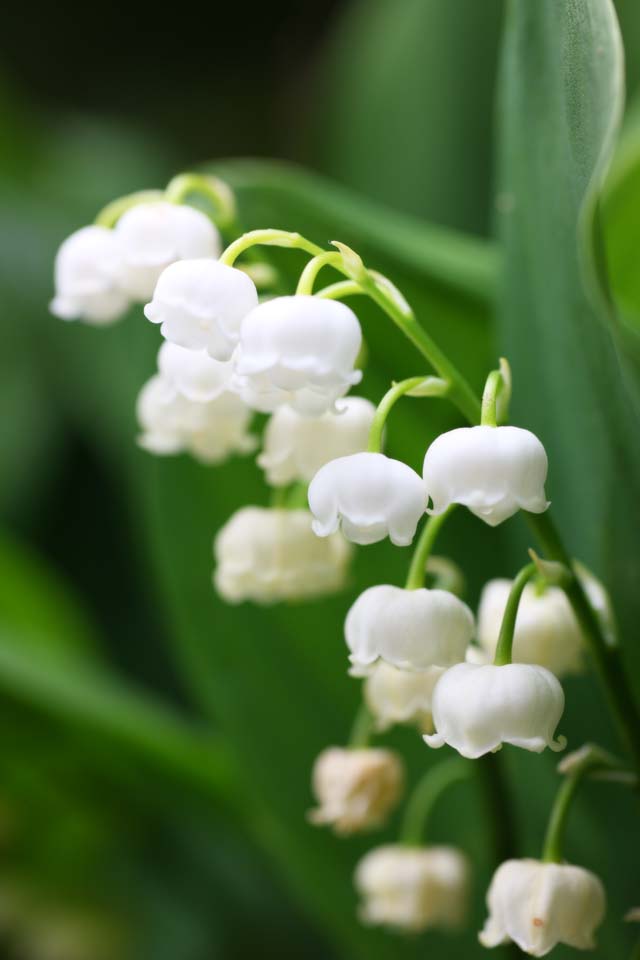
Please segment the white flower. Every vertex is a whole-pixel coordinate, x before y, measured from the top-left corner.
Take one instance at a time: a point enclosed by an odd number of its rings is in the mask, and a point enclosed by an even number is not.
[[[564,695],[558,679],[543,667],[528,664],[486,665],[460,663],[446,671],[436,685],[432,703],[433,720],[437,733],[423,737],[430,747],[440,747],[447,743],[463,756],[474,759],[500,748],[504,742],[535,752],[540,752],[546,747],[560,751],[567,743],[563,736],[554,741],[553,737],[564,708]]]
[[[164,455],[187,452],[206,463],[219,463],[234,453],[248,453],[255,447],[255,441],[248,431],[252,413],[238,396],[229,392],[220,393],[216,398],[205,403],[195,402],[177,392],[173,384],[160,375],[155,375],[143,387],[137,400],[137,415],[142,431],[139,441],[140,446],[155,454]]]
[[[175,262],[163,271],[153,292],[153,298],[144,309],[145,316],[153,323],[161,324],[161,332],[164,338],[180,346],[193,350],[207,350],[212,357],[220,361],[229,360],[239,339],[240,327],[244,317],[258,305],[258,295],[255,285],[246,273],[211,259],[194,259]]]
[[[432,732],[431,704],[434,687],[446,668],[435,666],[419,672],[400,669],[380,660],[365,678],[363,695],[368,707],[376,722],[376,727],[381,732],[396,724],[416,724],[423,733]]]
[[[158,355],[158,369],[163,378],[174,387],[176,391],[191,401],[203,403],[213,400],[226,391],[233,391],[233,361],[222,362],[215,360],[204,350],[190,350],[165,340],[160,349]]]
[[[91,225],[72,233],[60,246],[55,259],[55,295],[49,306],[53,314],[65,320],[80,319],[97,326],[112,323],[126,311],[129,305],[128,296],[119,288],[118,281],[121,264],[120,248],[113,231],[101,226]]]
[[[263,451],[258,458],[258,464],[265,471],[267,482],[274,486],[285,485],[297,480],[309,483],[320,468],[331,460],[366,450],[369,432],[376,408],[370,401],[360,397],[347,397],[336,402],[336,412],[329,411],[316,418],[305,417],[288,406],[280,407],[271,417],[265,430]]]
[[[156,284],[163,270],[175,261],[203,257],[214,258],[219,255],[221,246],[219,233],[208,217],[193,207],[161,201],[142,203],[127,210],[118,220],[114,229],[122,255],[122,266],[119,283],[132,299],[144,302],[152,296]]]
[[[404,783],[404,768],[398,755],[390,750],[379,748],[352,749],[331,747],[323,751],[315,761],[312,777],[312,784],[318,807],[309,813],[309,820],[316,825],[330,824],[336,833],[344,835],[381,826],[400,799]]]
[[[408,590],[392,585],[377,585],[365,590],[356,600],[348,612],[345,622],[345,635],[355,676],[365,674],[379,658],[399,668],[407,670],[425,670],[433,666],[449,667],[464,660],[467,647],[471,640],[474,629],[474,618],[466,604],[449,592],[437,589],[425,589]]]
[[[428,495],[433,503],[429,513],[442,514],[451,503],[460,503],[491,526],[496,526],[521,509],[535,513],[544,512],[549,505],[544,489],[548,466],[547,456],[543,446],[534,434],[526,430],[510,426],[498,427],[476,426],[455,429],[439,436],[428,449],[424,461],[423,473]]]
[[[584,868],[565,864],[545,863],[533,859],[507,860],[496,870],[487,895],[489,916],[479,937],[481,944],[487,947],[495,947],[512,939],[523,952],[536,957],[544,957],[559,943],[583,950],[595,948],[594,932],[604,918],[606,903],[605,891],[598,877]]]
[[[469,882],[469,868],[465,856],[455,848],[434,846],[424,848],[395,845],[386,845],[369,851],[358,863],[355,875],[355,885],[363,900],[359,915],[365,923],[383,925],[406,931],[418,932],[431,927],[453,928],[465,921]]]
[[[387,457],[380,453],[363,452],[331,461],[320,469],[310,484],[308,493],[310,509],[314,516],[314,531],[319,536],[326,536],[341,527],[345,536],[355,544],[372,544],[388,536],[395,545],[404,546],[411,543],[418,523],[425,510],[426,498],[423,482],[417,473],[404,463]]]
[[[338,533],[322,542],[312,532],[310,514],[305,510],[268,509],[250,506],[237,510],[218,533],[214,543],[214,551],[217,563],[214,582],[219,593],[230,602],[250,600],[260,603],[306,599],[338,591],[345,586],[352,549]]]
[[[353,311],[343,303],[309,296],[288,296],[269,300],[256,307],[243,321],[237,359],[237,371],[244,399],[256,409],[269,413],[286,403],[303,415],[315,417],[332,408],[337,398],[342,396],[361,379],[361,372],[353,370],[362,340],[360,325]]]
[[[540,664],[558,676],[578,672],[583,668],[583,638],[577,621],[564,591],[557,586],[547,586],[539,593],[536,584],[530,583],[525,586],[520,600],[515,627],[513,647],[513,661]],[[487,583],[482,591],[478,613],[478,642],[493,657],[512,583],[509,579],[496,579]]]

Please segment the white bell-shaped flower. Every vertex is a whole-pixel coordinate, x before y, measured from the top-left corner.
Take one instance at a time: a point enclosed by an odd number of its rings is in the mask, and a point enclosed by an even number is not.
[[[424,461],[423,474],[428,495],[433,503],[429,513],[441,514],[453,503],[462,504],[492,527],[496,526],[521,509],[535,513],[542,513],[549,507],[544,488],[548,466],[547,456],[544,447],[535,435],[527,430],[510,426],[477,426],[455,429],[439,436],[428,449]]]
[[[345,536],[354,543],[365,545],[377,542],[388,536],[395,545],[406,546],[413,540],[418,522],[425,511],[426,496],[423,482],[417,473],[404,463],[379,453],[362,452],[333,460],[323,466],[313,478],[308,491],[309,505],[314,517],[314,531],[319,537],[327,536],[340,527]]]
[[[461,851],[451,847],[439,846],[421,848],[392,844],[372,849],[358,863],[355,875],[355,886],[362,899],[359,915],[363,922],[418,933],[428,928],[455,928],[464,922],[467,906],[470,873],[467,860]]]
[[[223,598],[232,603],[250,600],[260,603],[308,599],[342,590],[346,584],[351,547],[339,533],[323,541],[316,538],[311,527],[311,516],[307,510],[268,509],[249,505],[234,513],[217,535],[213,546],[217,565],[214,577],[215,586]]]
[[[158,367],[160,375],[180,393],[189,400],[199,403],[205,403],[218,397],[227,390],[233,392],[233,361],[224,362],[215,360],[204,350],[190,350],[165,340],[160,349],[158,355]]]
[[[421,732],[426,733],[433,731],[431,708],[433,689],[446,668],[434,666],[419,672],[400,669],[380,660],[373,667],[365,678],[363,696],[374,719],[378,731],[382,732],[397,724],[417,725]]]
[[[129,209],[119,218],[114,229],[122,255],[122,266],[119,283],[132,299],[143,302],[150,298],[163,270],[175,261],[198,258],[216,258],[221,250],[220,235],[211,220],[202,212],[192,207],[160,200],[153,202],[140,204]]]
[[[248,453],[255,448],[255,439],[248,431],[252,413],[238,396],[229,392],[223,392],[212,400],[203,403],[194,401],[177,392],[173,384],[160,375],[155,375],[143,387],[137,400],[137,416],[142,432],[138,441],[142,448],[159,455],[168,455],[183,452],[190,453],[202,462],[212,464],[222,462],[234,453]]]
[[[153,299],[145,306],[144,313],[148,320],[161,326],[161,333],[166,340],[192,350],[206,350],[215,360],[226,361],[230,359],[237,345],[242,321],[258,304],[258,294],[254,283],[245,272],[212,259],[185,259],[172,264],[163,271],[153,292]]]
[[[489,916],[479,937],[483,946],[491,948],[512,940],[525,953],[535,957],[544,957],[559,943],[579,949],[588,950],[595,947],[594,933],[604,918],[606,907],[606,896],[602,883],[596,875],[583,868],[566,864],[545,863],[532,859],[513,860],[502,863],[494,875],[487,896]]]
[[[341,302],[299,295],[275,298],[261,303],[243,320],[236,364],[242,394],[251,407],[268,413],[286,404],[305,416],[316,417],[333,407],[335,401],[361,380],[362,373],[353,369],[362,341],[360,323],[351,309]]]
[[[365,590],[356,600],[348,612],[345,622],[345,638],[350,651],[351,671],[356,675],[365,675],[379,658],[404,670],[425,670],[433,666],[448,667],[463,661],[474,631],[474,618],[466,604],[448,591],[425,588],[410,590],[391,585],[376,585]]]
[[[119,285],[122,258],[118,241],[113,231],[101,226],[91,225],[74,232],[62,243],[56,255],[54,273],[55,295],[50,304],[51,313],[64,320],[78,319],[97,326],[110,324],[119,318],[129,307],[129,299]]]
[[[528,583],[525,587],[519,603],[513,641],[513,661],[538,664],[553,672],[558,677],[571,673],[579,672],[583,667],[584,642],[578,623],[564,591],[557,586],[545,586],[541,593],[535,583]],[[495,651],[505,609],[513,581],[506,579],[496,579],[487,583],[482,591],[478,613],[478,640],[483,649],[493,657]]]
[[[404,767],[398,755],[388,749],[376,748],[354,749],[331,747],[323,751],[316,759],[312,775],[312,787],[318,806],[309,813],[309,820],[316,825],[331,825],[337,834],[344,835],[381,827],[399,800],[404,786]]]
[[[258,458],[258,464],[265,471],[267,482],[273,486],[285,485],[295,481],[309,483],[322,466],[332,460],[366,450],[369,432],[376,408],[371,402],[361,397],[351,396],[336,401],[336,412],[329,411],[316,418],[305,417],[290,407],[282,405],[271,417],[264,432],[263,449]]]
[[[556,742],[553,737],[564,708],[564,695],[560,683],[551,672],[540,666],[515,663],[498,666],[492,664],[481,665],[465,662],[448,669],[436,684],[432,702],[432,714],[436,733],[423,737],[430,747],[440,747],[447,743],[465,757],[475,759],[508,743],[535,752],[541,752],[546,747],[556,750],[564,749],[567,740],[560,736]]]

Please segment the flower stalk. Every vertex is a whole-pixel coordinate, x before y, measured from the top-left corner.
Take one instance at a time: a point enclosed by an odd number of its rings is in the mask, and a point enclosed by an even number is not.
[[[447,789],[455,783],[469,779],[471,772],[471,764],[458,756],[444,761],[429,769],[422,777],[414,789],[407,804],[400,834],[400,843],[409,846],[422,846],[425,842],[426,826],[436,803]]]

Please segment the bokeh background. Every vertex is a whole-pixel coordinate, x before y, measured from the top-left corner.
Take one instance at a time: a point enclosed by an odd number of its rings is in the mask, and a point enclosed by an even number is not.
[[[0,41],[0,407],[0,756],[0,955],[15,960],[204,960],[266,956],[326,958],[465,957],[480,955],[475,933],[483,919],[483,894],[501,838],[494,835],[481,780],[457,791],[435,816],[432,838],[464,846],[477,865],[470,928],[459,936],[395,937],[359,927],[350,876],[359,854],[394,833],[343,842],[306,824],[312,759],[326,744],[344,741],[359,696],[356,682],[346,677],[341,621],[356,591],[375,582],[382,564],[389,582],[401,581],[407,557],[387,544],[359,552],[350,593],[300,609],[225,608],[210,589],[212,535],[237,505],[268,500],[255,464],[239,460],[215,472],[182,458],[158,462],[135,447],[134,400],[141,383],[153,372],[159,337],[138,311],[105,332],[60,323],[48,315],[54,252],[63,238],[115,196],[164,183],[176,172],[207,163],[236,187],[244,225],[298,229],[323,244],[339,236],[394,278],[477,387],[504,345],[515,346],[516,410],[565,461],[573,438],[594,428],[570,404],[588,388],[587,374],[577,365],[575,394],[564,386],[567,410],[528,404],[517,384],[545,381],[521,315],[496,312],[490,292],[495,272],[496,113],[495,98],[504,10],[500,0],[333,0],[321,4],[199,5],[169,9],[139,2],[95,7],[37,1],[4,9]],[[619,917],[639,899],[631,800],[594,786],[581,798],[570,827],[570,857],[605,876],[612,904],[598,957],[624,957],[633,937]],[[556,782],[553,758],[503,753],[514,849],[535,856]],[[491,532],[457,516],[442,541],[465,567],[472,604],[484,579],[518,569],[525,530]],[[607,572],[601,540],[604,527],[637,536],[637,516],[585,518],[592,480],[575,495],[570,466],[550,481],[565,526],[575,525],[582,556],[604,577]],[[364,391],[374,399],[391,379],[417,372],[410,352],[371,309],[362,308],[371,358]],[[617,746],[597,683],[590,678],[568,681],[565,731],[574,747],[589,738]],[[453,414],[409,404],[393,419],[390,450],[417,466],[431,437],[457,422]],[[640,8],[631,0],[617,4],[627,49],[629,104],[640,77]],[[409,730],[388,737],[408,758],[412,780],[432,760]],[[441,281],[449,253],[467,257],[468,273]],[[292,278],[301,264],[289,255],[277,263]],[[637,609],[626,603],[622,625],[636,624]],[[626,566],[628,581],[638,576],[638,561]]]

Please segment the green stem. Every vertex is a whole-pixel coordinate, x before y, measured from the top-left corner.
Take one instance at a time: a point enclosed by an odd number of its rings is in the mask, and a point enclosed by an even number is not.
[[[382,446],[382,437],[386,421],[392,408],[401,397],[425,381],[425,375],[406,379],[393,384],[378,404],[369,432],[368,452],[380,453]]]
[[[505,861],[515,856],[517,852],[515,840],[516,831],[513,816],[514,805],[509,793],[502,754],[490,753],[475,761],[475,766],[483,788],[488,819],[491,826],[491,845],[493,852],[492,860],[496,868]]]
[[[356,295],[366,295],[358,282],[350,280],[345,280],[336,282],[325,287],[315,293],[315,296],[324,299],[341,299],[345,297]]]
[[[569,759],[576,758],[573,765],[566,773],[566,777],[558,790],[551,810],[542,851],[542,861],[549,863],[560,863],[564,860],[563,851],[564,839],[568,817],[573,801],[579,787],[586,776],[599,772],[621,771],[621,766],[617,760],[595,745],[587,745]]]
[[[441,514],[429,517],[425,522],[412,557],[404,589],[412,590],[422,588],[424,584],[428,559],[438,534],[446,519],[450,516],[457,505],[453,504]]]
[[[443,379],[449,383],[449,397],[469,421],[476,423],[480,417],[480,405],[471,387],[459,371],[449,360],[418,321],[408,305],[393,296],[393,292],[385,289],[370,274],[361,281],[361,286],[368,294],[396,324]]]
[[[498,393],[502,385],[502,376],[500,370],[494,370],[489,375],[486,382],[482,398],[481,409],[481,425],[495,427],[497,426],[497,403]]]
[[[335,251],[328,251],[312,258],[306,265],[300,276],[296,290],[296,295],[312,295],[315,281],[320,271],[326,266],[332,266],[338,268],[342,262],[342,258],[341,254]]]
[[[400,835],[400,843],[411,846],[419,846],[425,843],[425,830],[428,819],[438,799],[452,784],[469,778],[471,773],[471,764],[458,756],[439,763],[424,774],[412,792],[407,804]]]
[[[619,653],[619,649],[608,644],[599,620],[584,591],[576,572],[568,584],[564,587],[604,687],[611,710],[623,739],[631,751],[637,770],[640,771],[640,718]],[[527,519],[549,559],[557,560],[573,571],[574,566],[548,512],[541,514],[526,514]]]
[[[525,586],[537,573],[536,563],[531,563],[520,570],[512,584],[503,617],[493,663],[498,666],[512,663],[512,651],[515,626],[520,600]]]
[[[264,229],[247,232],[229,245],[220,257],[220,262],[231,267],[241,254],[257,245],[274,246],[305,251],[315,257],[324,253],[323,249],[305,238],[298,233],[274,229]]]
[[[111,202],[102,209],[96,217],[94,223],[97,225],[109,228],[113,228],[122,215],[128,210],[138,205],[152,202],[156,202],[164,199],[164,192],[160,190],[146,190],[136,192],[117,199]]]
[[[356,713],[350,733],[348,743],[349,749],[362,749],[368,747],[374,724],[372,715],[365,701],[362,700]]]
[[[229,230],[236,222],[236,207],[234,193],[225,182],[214,176],[191,173],[184,173],[172,178],[165,191],[165,198],[168,202],[177,203],[184,203],[189,195],[195,193],[205,197],[211,204],[215,212],[213,219],[218,227],[224,230]]]

